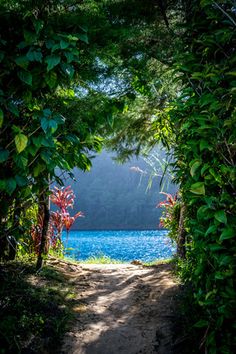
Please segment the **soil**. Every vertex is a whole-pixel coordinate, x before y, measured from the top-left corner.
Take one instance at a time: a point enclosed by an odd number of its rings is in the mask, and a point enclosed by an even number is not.
[[[176,296],[179,292],[179,285],[173,274],[171,264],[162,264],[151,267],[145,267],[141,265],[124,264],[98,265],[76,265],[59,262],[57,268],[64,272],[68,280],[75,290],[74,307],[75,318],[64,338],[60,352],[62,354],[171,354],[175,353],[176,331]],[[53,267],[57,267],[57,261],[50,260]]]

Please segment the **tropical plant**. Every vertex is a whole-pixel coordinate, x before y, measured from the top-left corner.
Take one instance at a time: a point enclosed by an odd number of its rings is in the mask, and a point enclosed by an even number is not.
[[[83,119],[78,118],[75,93],[79,78],[80,56],[80,49],[88,44],[87,31],[78,21],[73,21],[74,13],[69,9],[69,2],[45,1],[37,2],[31,1],[19,2],[21,1],[10,2],[0,1],[0,25],[1,29],[0,48],[1,75],[0,82],[0,191],[0,237],[6,239],[10,234],[19,239],[19,221],[22,217],[30,202],[38,204],[39,218],[43,216],[43,226],[41,247],[39,252],[38,267],[42,265],[42,255],[45,251],[49,216],[48,200],[49,194],[49,184],[55,179],[61,183],[56,168],[70,172],[73,167],[77,166],[84,170],[89,169],[91,164],[88,156],[92,150],[99,151],[101,144],[101,139],[95,133],[97,122],[90,120],[89,126],[86,121],[87,117]],[[73,104],[73,109],[68,108]]]
[[[157,208],[164,208],[162,215],[160,219],[159,227],[168,229],[169,231],[168,235],[173,241],[177,242],[179,230],[179,202],[177,198],[177,194],[173,196],[169,193],[161,192],[159,193],[162,194],[166,196],[166,200],[162,201],[158,203]]]
[[[68,208],[73,208],[75,199],[75,195],[73,191],[70,186],[65,188],[63,187],[59,188],[55,186],[50,197],[52,203],[60,208],[55,212],[51,212],[49,232],[50,234],[51,243],[54,249],[58,248],[58,246],[62,246],[62,242],[61,237],[64,226],[67,234],[66,239],[66,247],[67,249],[68,241],[69,231],[72,226],[77,218],[84,216],[82,212],[78,212],[73,216],[70,215]]]
[[[176,179],[180,186],[181,194],[185,209],[185,221],[187,253],[184,268],[185,281],[190,283],[193,290],[191,302],[197,306],[198,320],[195,326],[204,330],[200,346],[208,353],[234,353],[236,348],[235,337],[236,286],[235,239],[236,228],[235,171],[235,141],[236,137],[235,90],[235,56],[236,32],[235,3],[229,0],[219,1],[204,0],[204,1],[191,1],[186,15],[185,32],[183,38],[184,52],[178,54],[175,59],[176,70],[179,74],[179,79],[183,87],[182,94],[172,105],[170,115],[176,135],[174,150]]]

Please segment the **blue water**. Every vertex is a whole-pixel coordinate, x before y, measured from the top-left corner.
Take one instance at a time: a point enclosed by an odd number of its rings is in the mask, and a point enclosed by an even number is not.
[[[171,257],[175,253],[176,247],[172,244],[167,236],[168,231],[162,230],[143,230],[137,231],[129,230],[109,231],[70,231],[69,235],[68,248],[69,249],[66,253],[70,256],[78,260],[84,260],[90,257],[103,255],[108,256],[114,259],[118,259],[124,261],[139,260],[149,262],[158,259],[166,259]],[[64,233],[63,238],[65,244],[65,235]]]

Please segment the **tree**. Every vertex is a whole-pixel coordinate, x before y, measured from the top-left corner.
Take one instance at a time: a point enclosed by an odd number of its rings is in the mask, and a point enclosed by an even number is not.
[[[59,166],[60,170],[70,171],[75,165],[85,170],[91,166],[88,156],[90,150],[100,150],[101,139],[95,136],[96,125],[91,122],[76,120],[76,100],[75,96],[76,86],[79,79],[80,58],[79,54],[83,47],[88,42],[86,30],[77,22],[73,21],[75,13],[67,0],[59,5],[57,1],[42,1],[38,4],[33,1],[19,2],[1,2],[0,4],[1,29],[0,52],[1,67],[0,90],[0,124],[1,128],[0,141],[0,156],[1,170],[0,174],[1,204],[0,212],[1,228],[1,237],[5,238],[9,234],[16,234],[16,223],[19,219],[23,210],[28,204],[29,199],[39,203],[45,219],[45,235],[47,231],[48,209],[48,185],[54,178],[60,182],[56,170]],[[73,97],[73,116],[71,102]],[[42,237],[42,248],[45,241]]]

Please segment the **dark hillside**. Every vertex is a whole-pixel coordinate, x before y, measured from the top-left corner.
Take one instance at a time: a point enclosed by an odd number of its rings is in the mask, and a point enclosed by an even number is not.
[[[147,190],[150,168],[146,162],[141,159],[134,159],[129,162],[122,165],[116,163],[108,153],[104,152],[93,160],[93,166],[90,172],[84,173],[76,169],[75,174],[77,182],[67,180],[66,185],[70,184],[76,195],[74,210],[76,212],[80,210],[84,212],[86,218],[81,218],[77,219],[74,225],[74,229],[154,229],[158,227],[161,210],[156,207],[157,203],[163,198],[159,193],[160,190],[159,183],[160,178],[154,178],[151,189]],[[147,172],[142,174],[131,169],[133,166],[139,167],[142,171]],[[168,185],[168,190],[173,193],[177,188],[172,185]]]

